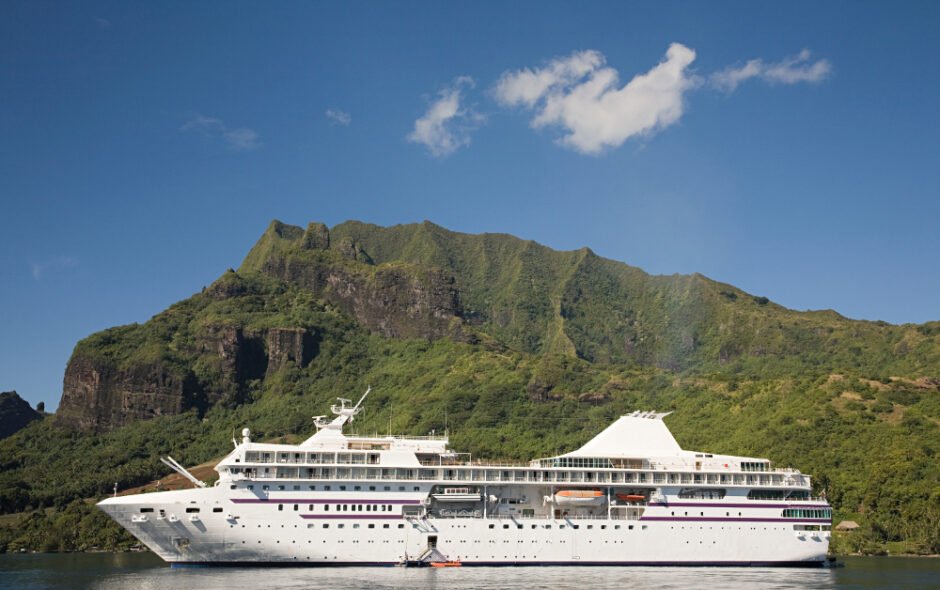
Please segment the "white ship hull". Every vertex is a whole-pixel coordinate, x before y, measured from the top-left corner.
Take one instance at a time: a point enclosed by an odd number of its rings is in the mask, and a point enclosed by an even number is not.
[[[464,565],[645,565],[820,566],[825,562],[829,541],[829,531],[794,531],[793,519],[778,518],[787,503],[759,504],[768,508],[734,509],[733,517],[726,516],[732,508],[716,503],[683,503],[681,514],[671,506],[650,506],[640,519],[487,517],[483,518],[409,518],[402,515],[399,507],[417,505],[420,501],[395,499],[395,512],[370,515],[325,514],[318,511],[308,512],[310,493],[247,503],[234,503],[220,488],[111,498],[99,506],[168,563],[175,565],[394,565],[421,557],[434,547],[439,559],[459,560]],[[185,510],[196,506],[202,508],[195,521]],[[155,509],[140,523],[142,506]],[[212,507],[222,507],[222,512],[211,512]],[[297,499],[298,511],[292,509]]]

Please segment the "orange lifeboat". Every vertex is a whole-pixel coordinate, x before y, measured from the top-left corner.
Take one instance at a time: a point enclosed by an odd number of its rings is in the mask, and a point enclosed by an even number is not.
[[[616,494],[616,496],[619,500],[630,503],[636,503],[645,502],[646,500],[645,496],[636,494]]]
[[[604,493],[598,490],[571,489],[573,490],[564,490],[558,491],[555,495],[555,502],[558,504],[580,504],[582,505],[600,503],[604,498]]]
[[[432,562],[429,564],[433,567],[461,567],[462,563],[459,561],[447,561],[445,562]]]

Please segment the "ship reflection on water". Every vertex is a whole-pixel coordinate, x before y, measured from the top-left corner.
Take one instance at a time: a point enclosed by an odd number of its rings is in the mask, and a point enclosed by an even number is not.
[[[403,568],[394,567],[300,568],[168,568],[163,561],[151,553],[129,554],[77,554],[0,555],[0,587],[53,590],[78,588],[144,590],[177,590],[181,588],[198,588],[202,590],[229,590],[236,588],[294,589],[397,588],[464,590],[479,589],[613,590],[651,588],[670,590],[697,590],[702,588],[756,590],[787,589],[819,589],[850,590],[884,588],[933,588],[940,577],[940,559],[847,557],[845,568],[833,569],[667,567],[549,567]]]

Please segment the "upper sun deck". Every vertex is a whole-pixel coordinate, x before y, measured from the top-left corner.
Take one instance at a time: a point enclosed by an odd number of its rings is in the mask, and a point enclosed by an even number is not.
[[[687,478],[682,473],[690,474],[692,484],[697,482],[694,473],[727,474],[749,472],[781,475],[753,478],[755,484],[772,485],[785,481],[790,485],[808,485],[808,478],[793,469],[772,469],[769,461],[764,459],[687,451],[681,448],[663,421],[669,413],[637,412],[620,418],[580,448],[566,454],[520,463],[471,461],[469,454],[449,451],[447,436],[368,436],[343,434],[343,428],[360,410],[364,397],[354,406],[348,406],[349,400],[340,399],[341,403],[331,407],[337,417],[328,423],[323,416],[315,417],[318,432],[298,445],[250,442],[247,428],[242,443],[216,467],[221,472],[236,466],[282,464],[298,466],[353,465],[412,468],[443,467],[468,467],[475,470],[498,467],[520,470],[536,468],[541,470],[614,471],[623,470],[677,473],[677,481],[684,483]],[[283,475],[290,472],[265,469],[261,471]]]

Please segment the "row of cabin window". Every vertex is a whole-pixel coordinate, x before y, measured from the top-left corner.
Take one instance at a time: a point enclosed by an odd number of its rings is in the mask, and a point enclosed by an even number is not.
[[[335,511],[363,511],[365,505],[365,511],[370,512],[377,512],[381,510],[383,512],[389,512],[393,511],[392,505],[380,504],[382,505],[372,504],[335,504]],[[323,504],[324,511],[330,511],[330,504]],[[299,511],[299,504],[293,504],[293,511]],[[314,511],[314,504],[308,504],[308,511]],[[278,504],[278,511],[283,511],[284,507],[284,504]]]
[[[540,526],[545,529],[551,529],[553,525],[537,525],[533,524],[530,528],[536,529]],[[345,528],[345,523],[334,523],[337,528]],[[322,528],[326,529],[331,527],[330,523],[323,523]],[[369,523],[366,528],[375,529],[375,524]],[[406,526],[401,523],[397,524],[397,529],[402,529]],[[390,529],[390,524],[383,524],[382,529]],[[360,528],[360,524],[356,523],[351,526],[355,529]],[[627,530],[634,530],[634,525],[627,525]],[[622,525],[613,525],[615,530],[620,530]],[[511,525],[504,524],[502,529],[509,529]],[[574,529],[579,529],[581,525],[570,525]],[[599,529],[606,529],[608,525],[599,525]],[[524,529],[523,525],[517,524],[516,529]],[[568,525],[559,525],[559,529],[564,529]],[[593,525],[586,525],[586,529],[593,529]],[[489,529],[495,529],[495,524],[490,524]],[[647,525],[642,525],[642,530],[647,530]],[[314,524],[308,524],[308,528],[314,528]]]
[[[277,491],[286,491],[286,485],[276,485]],[[332,485],[324,485],[321,490],[328,491],[332,489]],[[346,491],[348,486],[339,484],[338,489],[341,491]],[[292,489],[296,491],[302,489],[302,485],[293,485]],[[317,490],[317,485],[308,485],[307,490]],[[362,486],[357,485],[353,487],[353,491],[362,491]],[[368,486],[368,491],[378,491],[376,486]],[[262,490],[267,491],[272,487],[266,484],[262,486]],[[417,492],[421,491],[420,486],[413,486],[413,491]],[[382,491],[392,491],[390,486],[384,486]],[[398,486],[398,491],[406,491],[406,486]],[[247,485],[245,489],[254,490],[254,485]],[[234,490],[239,487],[235,484],[231,484],[230,489]]]
[[[747,479],[741,479],[745,474],[738,473],[659,472],[600,472],[578,471],[574,472],[502,471],[479,469],[465,470],[480,473],[485,470],[486,476],[473,478],[473,476],[457,477],[452,474],[453,470],[447,470],[448,476],[444,479],[464,479],[478,481],[496,481],[597,482],[637,481],[643,483],[651,480],[655,483],[730,483],[734,482],[751,483],[766,481],[770,483],[778,483],[783,481],[783,476],[779,474],[759,475],[747,475]],[[397,479],[429,479],[428,475],[433,475],[432,479],[436,479],[438,469],[423,469],[383,468],[383,471],[397,471]],[[348,469],[341,468],[334,475],[331,468],[324,468],[322,473],[315,474],[316,477],[329,478],[349,478]],[[741,468],[742,472],[767,472],[769,468],[768,464],[743,463]],[[298,477],[295,471],[279,471],[278,478]],[[232,468],[231,472],[236,473],[241,472],[241,468]],[[307,468],[307,476],[311,478],[312,468]],[[369,480],[378,477],[376,472],[375,477],[369,475]],[[269,473],[269,468],[264,468],[264,473]]]
[[[530,529],[536,529],[540,527],[546,529],[552,529],[554,525],[548,524],[539,525],[537,524],[532,524]],[[569,526],[575,530],[579,529],[581,525],[575,524]],[[518,523],[515,525],[517,529],[524,529],[524,525]],[[570,525],[560,524],[558,529],[564,529]],[[613,526],[615,530],[620,530],[622,526],[618,524]],[[507,524],[503,524],[502,529],[509,529],[511,525]],[[595,525],[590,524],[586,525],[586,529],[593,529]],[[607,528],[608,525],[603,524],[598,527],[603,530]],[[634,530],[634,525],[627,525],[628,530]],[[489,529],[495,529],[495,524],[489,524]],[[644,524],[641,528],[645,530],[648,527]]]
[[[196,507],[187,507],[185,510],[186,513],[200,513],[200,508]],[[154,508],[150,507],[144,507],[140,508],[140,513],[150,513],[154,512]],[[223,511],[222,507],[213,507],[212,512],[215,513],[220,513]],[[161,515],[165,511],[161,510]]]
[[[311,453],[307,456],[303,453],[277,453],[277,460],[274,459],[274,452],[247,452],[245,459],[245,463],[298,463],[321,464],[379,464],[379,453],[341,453],[337,454],[329,453]]]
[[[454,470],[444,470],[444,474],[440,478],[446,480],[457,480],[499,482],[505,481],[559,483],[635,483],[713,485],[781,485],[785,479],[782,474],[709,473],[677,472],[606,472],[572,471],[546,472],[530,471],[502,472],[477,470],[472,474],[454,475]],[[362,473],[360,469],[337,468],[335,474],[332,468],[325,468],[315,473],[312,468],[301,468],[300,474],[293,468],[277,468],[275,475],[277,479],[379,479],[378,473]],[[439,479],[438,469],[420,469],[416,475],[413,470],[400,470],[408,473],[398,473],[396,478],[404,480],[425,479]],[[270,477],[270,471],[265,467],[263,477]]]
[[[337,528],[345,528],[345,523],[334,523]],[[330,523],[324,523],[321,527],[325,529],[330,528]],[[371,523],[366,526],[370,529],[375,529],[375,524]],[[360,524],[356,523],[352,525],[352,528],[356,529],[360,528]],[[391,525],[387,524],[383,524],[382,527],[384,529],[389,529]],[[404,529],[404,524],[399,523],[397,526],[398,529]],[[313,528],[316,526],[313,524],[307,524],[308,528]]]

